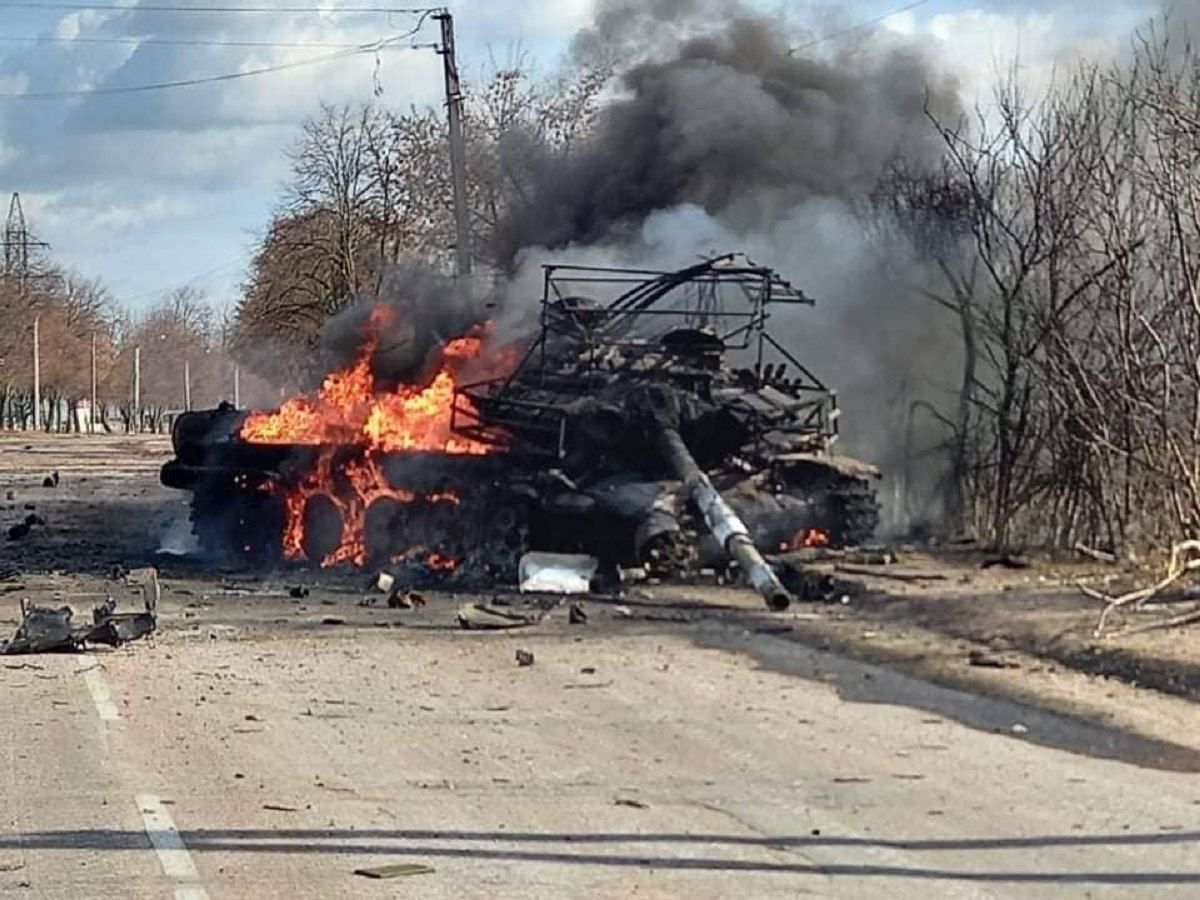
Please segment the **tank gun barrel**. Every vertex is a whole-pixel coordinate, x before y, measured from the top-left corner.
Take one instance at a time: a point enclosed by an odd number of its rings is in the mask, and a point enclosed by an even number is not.
[[[771,610],[780,611],[789,607],[792,598],[754,544],[747,527],[723,498],[697,463],[676,427],[659,422],[660,446],[676,475],[684,484],[690,498],[699,510],[709,530],[729,555],[736,560],[754,588],[758,591]]]

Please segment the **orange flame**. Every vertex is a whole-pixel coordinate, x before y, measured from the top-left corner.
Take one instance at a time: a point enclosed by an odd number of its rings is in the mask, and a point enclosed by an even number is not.
[[[342,563],[365,564],[367,557],[365,526],[367,507],[382,497],[408,504],[417,499],[411,492],[391,486],[381,466],[382,454],[410,451],[482,455],[496,450],[493,446],[454,434],[451,427],[456,387],[465,368],[478,365],[483,349],[483,337],[477,334],[452,340],[442,348],[442,366],[426,386],[404,385],[393,391],[380,390],[371,369],[371,360],[392,311],[382,305],[371,312],[369,336],[358,358],[350,366],[327,375],[316,392],[287,400],[277,411],[250,413],[241,425],[240,438],[250,443],[322,446],[316,462],[297,484],[284,490],[285,524],[282,549],[288,558],[305,558],[305,510],[313,498],[323,494],[337,508],[343,527],[340,544],[320,561],[323,567]],[[433,570],[452,571],[457,561],[434,552],[425,560]],[[336,468],[334,457],[341,445],[362,447],[362,453]],[[426,503],[460,503],[454,492],[444,491],[422,498]],[[460,401],[467,413],[474,414],[465,398]]]
[[[802,528],[795,532],[790,539],[781,543],[780,550],[784,552],[791,552],[806,548],[824,547],[830,545],[831,539],[829,532],[819,528]]]

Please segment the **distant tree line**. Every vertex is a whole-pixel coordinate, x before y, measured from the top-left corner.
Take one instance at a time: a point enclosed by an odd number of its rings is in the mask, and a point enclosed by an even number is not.
[[[192,407],[201,408],[232,398],[234,361],[228,351],[229,326],[196,291],[179,288],[142,312],[134,313],[121,307],[100,283],[60,269],[41,258],[23,275],[0,275],[0,411],[0,429],[31,429],[37,420],[46,431],[164,431],[173,415],[185,408],[189,380]],[[39,335],[40,416],[34,415],[34,321]],[[242,375],[244,393],[263,392],[263,385],[249,373]],[[93,345],[95,354],[96,410],[91,411]],[[135,408],[135,354],[140,368],[139,403]]]

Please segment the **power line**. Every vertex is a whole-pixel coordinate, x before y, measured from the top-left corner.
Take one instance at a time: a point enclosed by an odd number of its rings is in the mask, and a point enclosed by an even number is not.
[[[227,271],[237,267],[245,265],[246,261],[245,255],[210,268],[196,274],[181,282],[177,282],[158,288],[141,291],[133,295],[122,298],[124,303],[129,303],[140,300],[153,295],[164,295],[176,290],[188,287],[202,280]]]
[[[434,12],[437,8],[361,7],[336,9],[325,7],[303,6],[197,6],[154,4],[140,4],[136,6],[121,6],[110,4],[43,2],[31,0],[0,0],[0,8],[82,11],[213,13],[226,14],[248,13],[259,14],[332,14],[336,15],[351,14],[402,14],[411,15]]]
[[[183,39],[168,39],[129,37],[98,38],[86,37],[77,37],[69,38],[50,35],[40,36],[0,36],[0,43],[47,43],[72,44],[104,44],[136,46],[186,46],[209,47],[265,48],[274,49],[354,49],[360,45],[352,43],[249,41],[205,40]]]
[[[56,91],[0,93],[0,100],[40,100],[150,92],[175,88],[231,81],[326,63],[355,56],[378,52],[384,49],[424,49],[435,48],[437,44],[409,44],[399,48],[395,43],[411,35],[407,34],[358,46],[352,49],[293,62],[266,66],[255,69],[204,77],[146,84],[114,87]]]
[[[905,5],[892,9],[873,18],[847,28],[824,35],[799,45],[790,48],[789,55],[794,55],[799,52],[812,48],[825,42],[847,36],[865,30],[894,15],[911,10],[924,5],[931,0],[916,0]]]

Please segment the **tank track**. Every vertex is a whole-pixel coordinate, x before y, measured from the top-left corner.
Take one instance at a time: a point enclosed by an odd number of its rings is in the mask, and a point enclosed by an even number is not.
[[[465,500],[466,510],[447,504],[397,504],[376,519],[367,547],[374,548],[367,565],[387,568],[414,585],[455,583],[516,582],[520,558],[529,546],[529,510],[526,504],[497,492],[482,492],[479,501]],[[278,496],[222,486],[194,491],[190,511],[191,527],[205,556],[224,564],[272,565],[282,561],[281,537],[284,525],[283,510]],[[426,564],[432,553],[456,561],[453,570],[439,570]],[[317,559],[336,546],[336,536],[332,546],[314,550]],[[404,558],[406,549],[414,551],[411,559]]]
[[[834,546],[857,546],[868,543],[873,539],[880,523],[880,507],[875,490],[872,484],[862,479],[840,475],[834,477],[824,490],[825,521]]]

